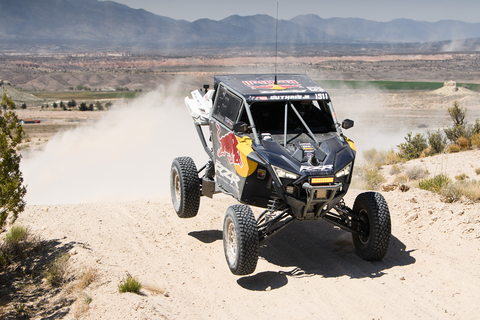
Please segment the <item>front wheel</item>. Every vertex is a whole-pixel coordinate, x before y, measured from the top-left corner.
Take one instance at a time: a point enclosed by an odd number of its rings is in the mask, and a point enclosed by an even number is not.
[[[374,192],[368,192],[358,195],[355,201],[353,211],[360,217],[356,222],[356,229],[360,234],[351,233],[357,254],[362,258],[369,261],[381,260],[387,254],[391,236],[391,223],[389,209],[384,197],[380,193]]]
[[[196,216],[199,208],[200,200],[200,184],[196,166],[193,160],[189,157],[180,157],[174,159],[171,167],[170,186],[172,202],[177,215],[181,218],[190,218]]]
[[[258,251],[259,243],[258,232],[255,217],[250,207],[238,204],[229,207],[225,216],[223,230],[223,240],[225,256],[229,267],[232,273],[236,275],[245,275],[253,273],[255,271],[258,259]]]

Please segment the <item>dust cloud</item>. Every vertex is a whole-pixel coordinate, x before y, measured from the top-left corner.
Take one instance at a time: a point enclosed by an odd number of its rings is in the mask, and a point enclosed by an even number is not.
[[[346,85],[346,87],[338,90],[328,90],[339,122],[348,119],[354,120],[355,124],[353,128],[342,131],[345,135],[354,141],[358,152],[356,156],[361,159],[364,151],[374,148],[378,150],[386,150],[395,149],[398,144],[404,142],[404,136],[409,132],[415,129],[409,117],[394,117],[391,112],[385,108],[386,101],[382,91],[374,87],[365,88],[362,93],[358,93],[358,90],[353,90]]]
[[[118,103],[100,120],[57,135],[48,142],[43,150],[34,153],[23,159],[21,165],[27,190],[26,200],[28,204],[56,204],[121,201],[162,198],[169,197],[169,180],[170,168],[173,158],[180,156],[191,156],[200,168],[208,158],[202,148],[191,118],[185,106],[182,98],[173,96],[168,89],[158,88],[155,92],[151,92],[125,103]]]

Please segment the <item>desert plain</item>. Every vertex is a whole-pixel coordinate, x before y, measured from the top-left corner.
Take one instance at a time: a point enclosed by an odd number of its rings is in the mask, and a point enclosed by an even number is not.
[[[58,289],[49,288],[39,275],[30,287],[13,282],[6,300],[24,303],[32,319],[353,319],[478,319],[480,311],[480,231],[480,203],[463,198],[453,203],[445,203],[439,195],[418,188],[418,181],[408,181],[409,191],[380,191],[387,201],[392,219],[392,235],[388,255],[380,262],[366,262],[356,255],[350,235],[325,221],[295,222],[260,247],[258,268],[252,275],[239,277],[231,274],[225,262],[222,239],[222,223],[226,209],[237,201],[225,195],[216,195],[214,199],[202,198],[198,215],[191,219],[179,219],[174,212],[169,195],[169,169],[174,156],[192,156],[200,168],[206,159],[183,101],[183,95],[212,81],[213,74],[238,72],[247,73],[271,72],[272,59],[248,57],[155,59],[125,55],[109,57],[36,57],[11,55],[0,59],[0,79],[8,79],[13,87],[25,90],[65,91],[80,84],[101,90],[120,86],[143,90],[143,94],[135,99],[115,100],[112,110],[91,112],[42,110],[39,106],[17,111],[22,118],[42,119],[41,124],[25,125],[32,138],[22,151],[22,168],[27,189],[27,207],[15,224],[25,226],[45,241],[46,255],[53,257],[59,252],[68,252],[72,283],[88,270],[96,275],[92,283],[79,290],[67,284]],[[358,165],[362,164],[362,152],[369,149],[386,150],[396,147],[407,133],[441,129],[451,122],[446,110],[455,100],[468,109],[467,122],[480,117],[480,93],[450,84],[437,90],[387,91],[372,87],[360,90],[345,87],[329,90],[339,119],[352,118],[356,126],[344,133],[357,143]],[[444,53],[431,55],[320,57],[282,57],[279,72],[308,73],[313,79],[358,80],[447,81],[480,83],[479,54]],[[427,178],[442,173],[452,178],[464,174],[470,179],[479,179],[476,169],[480,168],[480,150],[436,155],[400,164],[400,174],[412,167],[424,169]],[[139,294],[118,292],[118,285],[130,273],[144,285]],[[385,165],[381,170],[388,181],[393,181],[398,172]],[[357,194],[366,190],[351,188],[345,200],[351,206]],[[2,309],[6,318],[15,318],[15,311],[11,303]]]

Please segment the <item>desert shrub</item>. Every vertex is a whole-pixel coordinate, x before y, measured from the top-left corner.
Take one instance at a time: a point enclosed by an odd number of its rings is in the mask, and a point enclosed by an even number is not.
[[[456,176],[455,175],[455,179],[459,181],[462,181],[468,178],[468,176],[464,173]]]
[[[475,147],[480,148],[480,133],[476,133],[471,136],[471,145]]]
[[[441,174],[442,175],[437,175],[433,178],[429,179],[426,179],[419,181],[419,188],[425,190],[435,192],[439,192],[443,187],[448,185],[451,183],[451,179],[449,178],[445,175]]]
[[[45,278],[47,283],[52,286],[59,286],[66,282],[68,277],[67,268],[68,270],[68,261],[70,257],[69,253],[64,252],[57,257],[54,262],[50,263],[47,267],[45,271]]]
[[[407,168],[406,174],[409,180],[418,180],[424,178],[427,174],[427,170],[420,166],[415,166],[408,169]]]
[[[397,182],[401,184],[404,184],[408,182],[409,180],[408,176],[405,173],[404,175],[400,175],[396,177],[395,182]]]
[[[28,229],[22,226],[13,226],[5,236],[5,240],[6,244],[11,246],[15,245],[21,241],[25,240],[26,239],[28,235]]]
[[[480,200],[480,182],[479,182],[475,180],[470,180],[468,181],[460,181],[456,183],[455,184],[455,188],[456,187],[460,194],[471,200],[476,201]]]
[[[427,146],[427,148],[422,151],[420,155],[420,158],[424,158],[433,154],[434,153],[432,148],[431,146]]]
[[[480,119],[476,119],[474,124],[469,127],[469,137],[473,136],[471,135],[479,134],[480,132]]]
[[[388,152],[388,153],[385,160],[385,164],[387,165],[396,164],[400,162],[401,162],[401,160],[395,151],[393,149],[389,151]]]
[[[460,190],[459,190],[455,184],[448,184],[440,189],[439,192],[443,197],[443,201],[448,203],[452,203],[458,201],[462,195]]]
[[[475,171],[477,175],[480,175],[480,168],[476,168]]]
[[[20,259],[24,256],[39,248],[42,243],[39,238],[31,234],[31,233],[27,228],[20,226],[14,226],[5,234],[4,241],[0,243],[0,265],[7,265]]]
[[[375,166],[369,166],[365,165],[360,168],[360,174],[365,182],[365,188],[369,190],[377,190],[380,186],[380,185],[386,181],[385,177],[383,175],[380,171],[379,167]]]
[[[427,138],[429,146],[432,148],[432,153],[441,153],[445,149],[447,142],[447,140],[440,130],[435,131],[437,132],[427,132]]]
[[[11,222],[15,221],[19,213],[23,211],[25,207],[25,202],[23,199],[26,193],[26,189],[23,183],[23,178],[20,169],[20,165],[21,155],[17,153],[17,147],[22,141],[24,134],[23,128],[14,110],[15,106],[14,102],[8,97],[6,93],[3,93],[0,111],[0,184],[1,188],[0,193],[0,231],[4,227],[7,217],[11,216]]]
[[[390,174],[393,175],[397,174],[401,172],[402,172],[402,170],[401,166],[400,166],[396,164],[392,165],[392,166],[390,170]]]
[[[458,138],[459,138],[462,136],[466,136],[467,134],[467,130],[465,126],[466,125],[460,125],[458,126],[454,126],[446,128],[444,128],[444,132],[445,132],[447,138],[453,143],[457,142]]]
[[[421,153],[426,149],[428,145],[426,140],[421,133],[417,133],[412,139],[412,134],[410,131],[405,138],[406,142],[402,143],[396,147],[400,148],[399,149],[398,156],[403,159],[408,160],[420,157]]]
[[[463,136],[458,138],[457,143],[461,148],[463,150],[469,149],[470,147],[470,140],[467,138]]]
[[[450,153],[455,153],[460,151],[461,149],[461,147],[459,145],[455,144],[450,144],[447,148],[447,152]]]
[[[393,149],[389,150],[381,150],[379,151],[374,148],[366,150],[362,154],[362,155],[366,163],[371,166],[375,166],[379,167],[386,164],[387,165],[394,164],[400,162],[400,160],[396,154]]]
[[[464,120],[466,115],[467,109],[468,108],[460,107],[458,100],[454,100],[453,107],[447,108],[447,110],[455,126],[462,125],[464,125]]]
[[[128,292],[138,293],[142,287],[141,283],[135,278],[137,277],[131,277],[133,276],[129,275],[118,285],[119,292],[123,293]]]

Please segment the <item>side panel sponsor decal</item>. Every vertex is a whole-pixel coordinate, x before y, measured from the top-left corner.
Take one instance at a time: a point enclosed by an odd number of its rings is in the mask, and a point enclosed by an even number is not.
[[[226,156],[230,164],[234,164],[239,166],[241,168],[243,167],[243,163],[241,158],[241,154],[237,147],[238,141],[236,135],[231,132],[226,133],[224,136],[220,137],[220,126],[216,123],[217,131],[217,137],[220,144],[220,147],[217,152],[217,156],[220,157]]]
[[[240,178],[235,174],[231,171],[222,165],[220,161],[216,161],[215,166],[216,170],[216,174],[226,179],[229,184],[230,185],[235,186],[236,190],[238,190],[238,182],[240,182]]]

